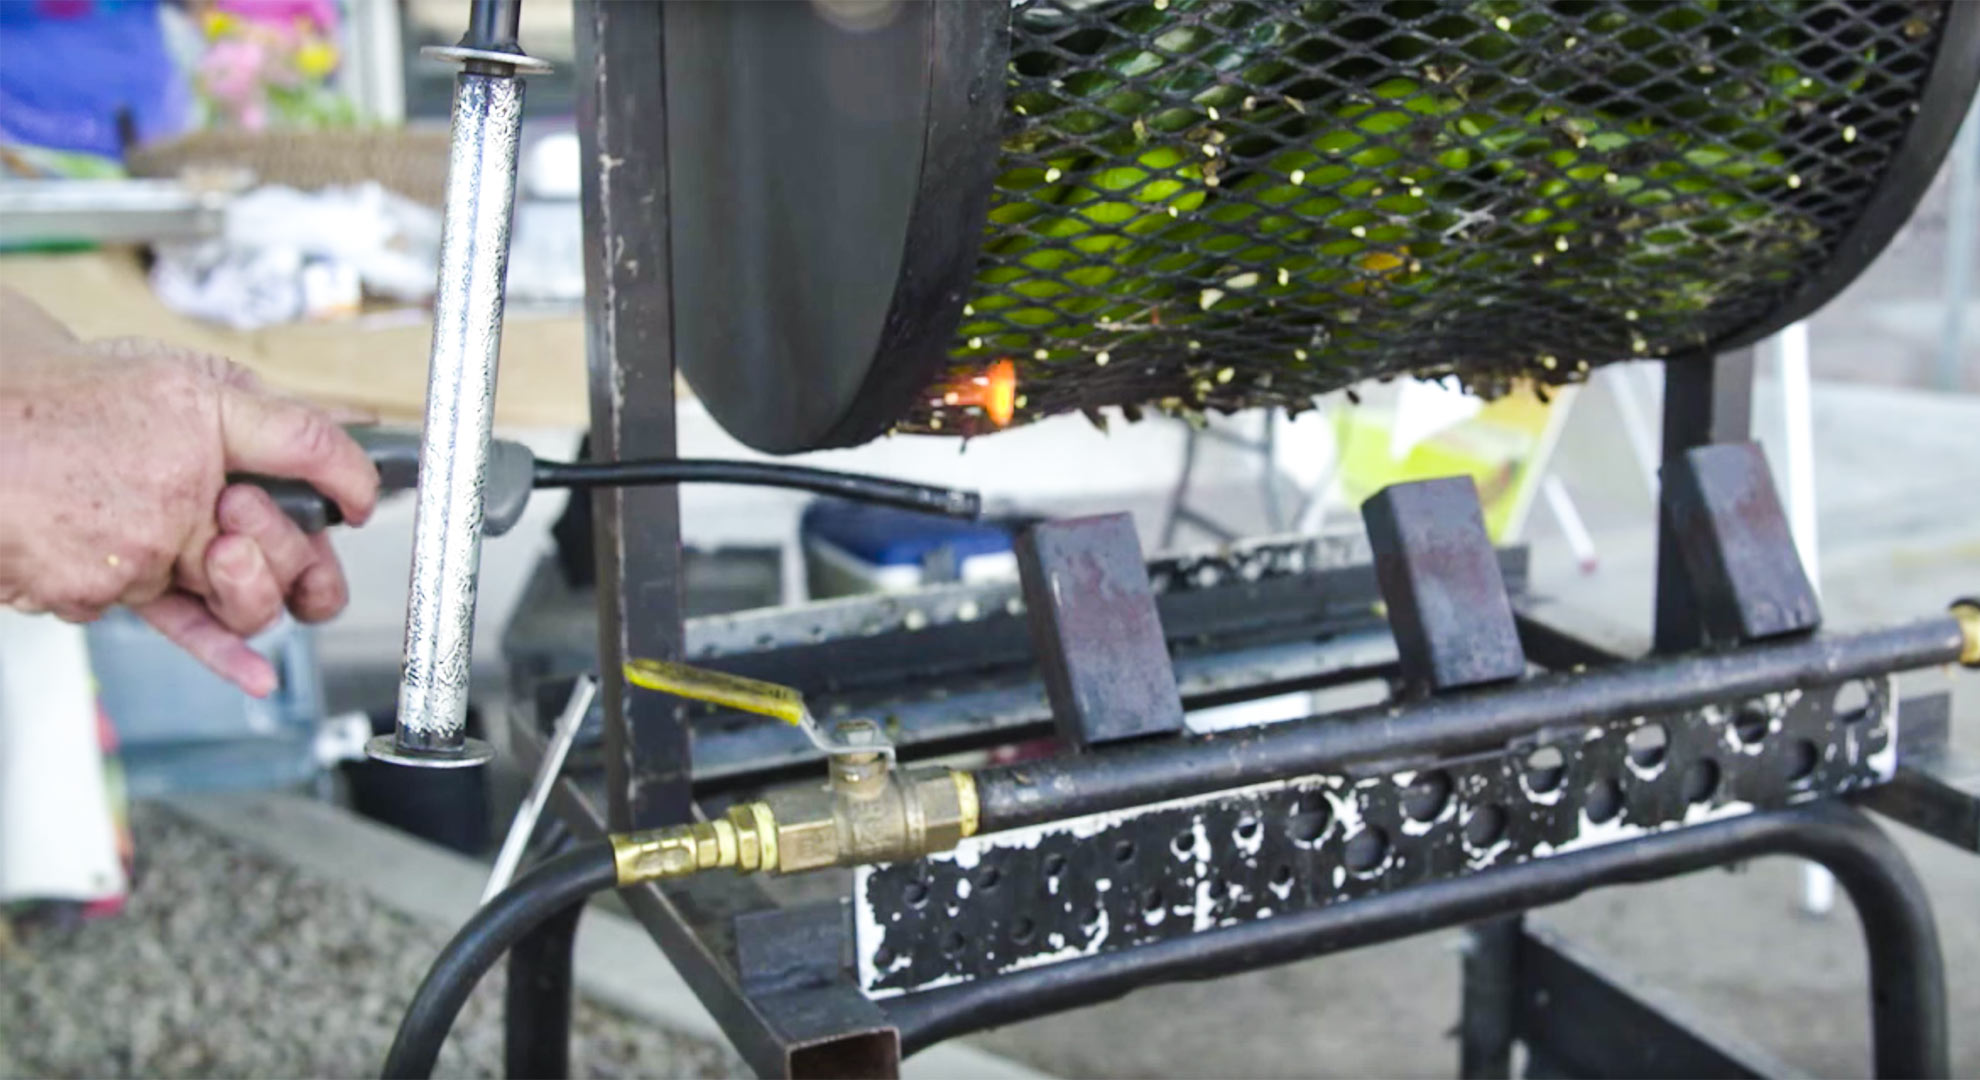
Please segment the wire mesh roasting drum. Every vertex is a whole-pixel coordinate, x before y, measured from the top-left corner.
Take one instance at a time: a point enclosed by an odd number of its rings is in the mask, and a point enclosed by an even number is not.
[[[1523,375],[1559,383],[1616,358],[1679,357],[1753,341],[1813,311],[1857,275],[1908,216],[1949,145],[1980,78],[1980,3],[1691,0],[1633,4],[1606,0],[1132,0],[992,0],[987,3],[669,4],[666,41],[675,346],[682,370],[718,420],[746,443],[780,452],[860,443],[890,429],[975,434],[1015,419],[1110,405],[1180,412],[1273,404],[1299,410],[1315,396],[1370,376],[1454,374],[1488,393]],[[970,381],[1009,359],[1017,384],[1002,402]]]

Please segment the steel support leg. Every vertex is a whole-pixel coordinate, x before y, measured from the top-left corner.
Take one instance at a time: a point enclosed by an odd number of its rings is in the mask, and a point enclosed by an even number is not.
[[[1661,457],[1668,466],[1689,449],[1711,443],[1743,441],[1749,437],[1755,353],[1751,347],[1717,356],[1680,358],[1666,362]],[[1663,500],[1660,491],[1654,643],[1655,652],[1682,652],[1702,644],[1704,632],[1672,524],[1662,510]]]
[[[576,6],[578,128],[583,163],[582,196],[592,454],[599,461],[676,456],[664,24],[666,5],[585,0]],[[645,828],[686,821],[691,813],[688,725],[675,698],[629,691],[622,664],[632,658],[679,659],[682,637],[682,574],[677,487],[658,485],[593,492],[607,783],[611,822],[615,829]]]
[[[574,1001],[573,956],[576,929],[585,905],[576,904],[545,921],[512,945],[508,960],[504,1007],[505,1075],[516,1080],[570,1076],[570,1023]],[[554,816],[540,818],[531,836],[526,859],[531,867],[569,847],[574,840],[570,829],[562,820]]]
[[[575,904],[547,920],[515,944],[510,951],[505,998],[505,1073],[512,1080],[554,1080],[570,1076],[571,1019],[573,1006],[573,951],[575,936],[584,905]]]
[[[1511,1054],[1515,1036],[1520,982],[1518,969],[1524,916],[1515,915],[1479,923],[1468,930],[1463,951],[1460,1029],[1460,1076],[1466,1080],[1507,1080],[1511,1072]]]

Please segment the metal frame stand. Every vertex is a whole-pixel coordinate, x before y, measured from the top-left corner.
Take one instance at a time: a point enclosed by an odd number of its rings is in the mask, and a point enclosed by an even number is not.
[[[1942,957],[1924,893],[1899,852],[1861,813],[1828,797],[1873,779],[1835,773],[1829,786],[1792,796],[1776,776],[1774,809],[1644,831],[1627,840],[1468,870],[1383,879],[1379,871],[1322,902],[938,985],[878,996],[862,990],[872,940],[856,941],[844,890],[807,899],[733,875],[624,889],[624,899],[753,1068],[765,1076],[895,1076],[902,1054],[971,1030],[1094,1002],[1158,981],[1211,977],[1448,927],[1483,923],[1467,961],[1463,1075],[1507,1076],[1512,1042],[1526,1042],[1535,1061],[1590,1075],[1659,1070],[1620,1041],[1572,1039],[1560,1029],[1598,1022],[1620,1031],[1680,1031],[1518,918],[1521,912],[1607,885],[1647,881],[1767,854],[1794,854],[1827,865],[1855,899],[1870,950],[1877,1073],[1932,1076],[1948,1070]],[[1296,751],[1302,765],[1393,773],[1395,754],[1523,754],[1559,728],[1657,713],[1694,728],[1708,701],[1748,702],[1772,690],[1866,677],[1955,656],[1959,635],[1947,620],[1885,634],[1752,646],[1768,629],[1733,636],[1724,652],[1659,663],[1617,661],[1615,677],[1575,670],[1504,685],[1503,665],[1451,646],[1449,611],[1475,611],[1468,588],[1505,600],[1500,561],[1468,551],[1461,573],[1407,558],[1457,517],[1421,514],[1401,499],[1390,505],[1383,591],[1455,592],[1412,613],[1418,653],[1315,666],[1315,640],[1370,632],[1362,623],[1316,631],[1315,619],[1372,618],[1370,564],[1319,566],[1323,541],[1149,566],[1154,595],[1133,600],[1171,634],[1175,691],[1189,708],[1234,692],[1204,671],[1251,671],[1249,689],[1309,688],[1368,676],[1399,679],[1413,698],[1368,713],[1286,724],[1202,746],[1203,737],[1105,728],[1121,718],[1105,707],[1056,718],[1088,752],[1037,764],[1069,779],[1074,805],[1119,809],[1123,823],[1160,809],[1139,797],[1173,781],[1210,800],[1226,767],[1270,782],[1273,752]],[[784,623],[773,613],[682,625],[679,503],[671,487],[596,493],[597,667],[603,686],[602,784],[586,778],[580,752],[551,797],[555,812],[581,837],[690,819],[697,796],[714,808],[733,790],[816,767],[783,733],[709,725],[690,756],[689,715],[661,694],[628,695],[621,664],[630,657],[679,658],[696,632],[695,658],[762,678],[915,671],[942,691],[917,706],[927,723],[894,740],[905,756],[1000,744],[1049,731],[1043,691],[1141,668],[1166,650],[1159,635],[1114,646],[1132,653],[1098,666],[1068,608],[1029,613],[1061,663],[1036,681],[1016,588],[889,601],[923,618],[902,631]],[[593,449],[602,458],[671,456],[674,440],[664,6],[583,0],[577,5]],[[1669,366],[1663,457],[1694,485],[1692,513],[1713,513],[1715,467],[1685,452],[1746,436],[1752,358],[1745,353]],[[543,1042],[567,1039],[571,916],[534,934],[513,960],[509,1060],[514,1075],[562,1072],[569,1060]],[[1898,780],[1870,796],[1880,808],[1953,839],[1978,805],[1973,787],[1940,767],[1930,722],[1895,727],[1895,703],[1864,729],[1898,745]],[[1655,652],[1689,651],[1759,607],[1687,572],[1699,556],[1668,519],[1660,531]],[[1509,610],[1493,641],[1549,665],[1602,665],[1614,654]],[[1023,767],[979,772],[986,832],[1023,823]],[[1682,1066],[1738,1074],[1750,1062],[1696,1036]],[[1572,1023],[1550,1018],[1541,995],[1571,984],[1593,987]],[[511,741],[528,767],[542,748],[540,720],[519,714]],[[860,877],[854,896],[872,900],[875,881],[923,863],[897,863]],[[1225,638],[1238,666],[1193,648]],[[1014,684],[985,672],[1016,669]]]

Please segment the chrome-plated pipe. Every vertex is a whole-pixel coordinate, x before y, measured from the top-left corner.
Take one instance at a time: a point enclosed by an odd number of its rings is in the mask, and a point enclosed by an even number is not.
[[[483,490],[489,455],[524,91],[522,78],[465,71],[457,76],[419,476],[402,671],[395,733],[374,739],[367,751],[379,759],[431,767],[475,765],[491,756],[487,744],[465,736],[478,572],[484,513]]]

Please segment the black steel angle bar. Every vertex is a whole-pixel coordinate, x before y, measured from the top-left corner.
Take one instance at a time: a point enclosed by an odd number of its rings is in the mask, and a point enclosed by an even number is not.
[[[1517,942],[1515,1036],[1528,1047],[1529,1060],[1546,1068],[1529,1067],[1528,1072],[1587,1077],[1777,1078],[1796,1074],[1771,1055],[1689,1013],[1681,1003],[1663,1001],[1659,995],[1620,983],[1562,937],[1527,921]]]

